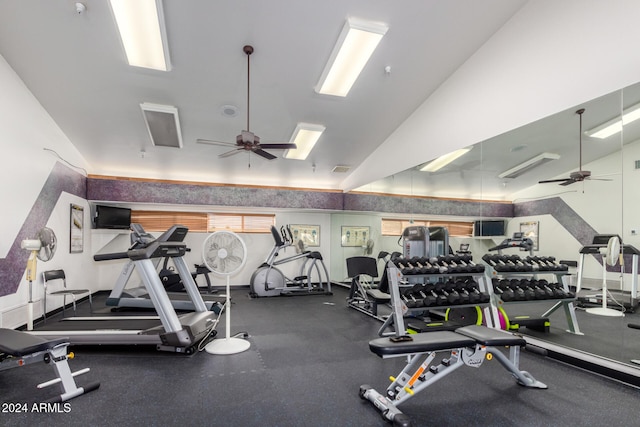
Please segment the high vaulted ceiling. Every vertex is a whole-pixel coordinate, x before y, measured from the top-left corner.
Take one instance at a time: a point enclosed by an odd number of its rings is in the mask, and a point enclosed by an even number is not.
[[[3,0],[0,4],[0,52],[87,161],[90,174],[227,183],[334,189],[345,189],[345,179],[374,153],[434,92],[528,2],[521,0],[405,0],[400,3],[387,0],[328,0],[321,2],[293,0],[245,0],[239,1],[165,0],[163,4],[172,70],[165,72],[128,67],[108,1],[85,1],[86,11],[78,15],[74,1]],[[346,99],[320,95],[313,90],[342,28],[348,16],[385,23],[390,28]],[[288,160],[281,157],[271,161],[245,153],[222,159],[217,156],[229,150],[224,147],[196,144],[198,138],[233,142],[246,123],[246,57],[241,48],[248,43],[256,48],[251,58],[251,129],[265,142],[288,141],[298,121],[326,125],[326,130],[306,161]],[[171,105],[178,108],[184,145],[181,149],[153,146],[147,133],[140,108],[142,102]],[[576,135],[575,118],[565,112],[555,124],[564,130],[545,129],[546,140],[537,141],[534,155],[558,144],[554,135],[577,148],[567,135]],[[455,187],[468,185],[462,171],[472,168],[472,159],[459,160],[446,182],[430,186],[446,192],[442,185],[451,185],[450,195],[456,195]],[[505,151],[499,143],[494,153],[488,145],[483,149],[483,170],[507,167],[504,160],[494,166],[485,162]],[[558,161],[557,169],[544,172],[558,174],[576,167],[574,156],[566,155],[567,164]],[[230,118],[220,113],[223,105],[237,106],[239,115]],[[352,168],[347,174],[331,172],[337,164]],[[430,158],[422,152],[415,164]],[[602,119],[591,116],[592,124]]]

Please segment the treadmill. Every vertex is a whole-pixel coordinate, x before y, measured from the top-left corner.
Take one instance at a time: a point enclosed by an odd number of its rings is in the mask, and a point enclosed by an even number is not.
[[[167,240],[156,239],[151,241],[140,242],[136,247],[127,251],[127,255],[140,276],[148,292],[157,316],[74,317],[64,318],[56,323],[46,324],[28,333],[51,338],[66,338],[71,345],[155,345],[158,350],[190,354],[194,352],[197,345],[200,341],[214,335],[217,315],[207,308],[183,258],[187,249],[185,243]],[[188,295],[194,307],[194,311],[178,316],[162,284],[153,261],[165,257],[171,257],[185,286]],[[174,225],[167,233],[187,233],[188,229],[180,225]],[[137,224],[132,224],[132,228],[142,228]]]
[[[99,262],[111,260],[128,259],[120,274],[116,283],[106,301],[106,305],[116,308],[130,308],[153,309],[154,305],[145,286],[139,286],[125,289],[135,269],[135,264],[128,256],[128,251],[111,251],[107,253],[99,253],[94,255],[94,260]],[[145,231],[140,224],[132,224],[130,237],[131,243],[130,249],[134,249],[155,240],[166,242],[183,242],[188,230],[184,227],[172,227],[157,238]],[[184,292],[167,292],[172,305],[177,311],[194,311],[195,307],[188,294]],[[206,295],[202,297],[207,308],[217,313],[221,311],[224,298]],[[157,258],[153,261],[156,272],[162,258]],[[192,280],[193,275],[189,274]],[[180,276],[183,283],[184,279]]]
[[[620,253],[625,257],[624,261],[620,267],[622,273],[625,273],[625,266],[629,264],[628,257],[631,256],[631,290],[627,291],[620,289],[607,288],[607,292],[611,295],[607,302],[613,306],[617,306],[620,302],[626,310],[635,311],[640,303],[640,299],[638,293],[638,280],[639,270],[638,265],[640,254],[640,250],[631,245],[622,243],[620,246]],[[578,302],[585,306],[602,305],[602,289],[589,289],[583,287],[583,273],[585,255],[601,255],[601,250],[607,248],[608,242],[611,237],[618,237],[621,243],[622,240],[618,234],[598,234],[593,237],[592,244],[586,245],[580,249],[580,255],[577,272],[577,298]]]

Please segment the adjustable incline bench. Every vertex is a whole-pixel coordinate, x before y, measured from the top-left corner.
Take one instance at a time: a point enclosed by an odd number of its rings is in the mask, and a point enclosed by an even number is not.
[[[528,387],[546,389],[546,385],[536,380],[529,372],[519,370],[520,348],[526,344],[524,339],[510,333],[477,325],[472,325],[459,328],[454,331],[439,331],[399,337],[373,339],[369,344],[370,350],[382,358],[407,357],[409,362],[396,378],[391,377],[392,382],[386,390],[386,397],[367,385],[361,385],[360,390],[360,397],[370,401],[382,414],[384,418],[392,422],[396,426],[410,427],[410,419],[399,410],[397,406],[442,378],[462,366],[479,367],[485,359],[490,360],[494,357],[516,378],[518,384]],[[438,352],[449,351],[449,357],[442,359],[439,365],[429,366]],[[510,354],[508,358],[498,347],[509,347]]]
[[[37,388],[43,388],[57,383],[61,384],[62,393],[48,402],[64,402],[80,395],[94,390],[99,387],[100,383],[93,383],[83,387],[77,387],[74,377],[89,372],[89,367],[72,373],[68,364],[68,358],[73,358],[72,354],[67,356],[67,348],[68,344],[65,339],[47,339],[16,330],[0,328],[0,371],[39,362],[52,363],[57,375],[55,379],[39,384]]]

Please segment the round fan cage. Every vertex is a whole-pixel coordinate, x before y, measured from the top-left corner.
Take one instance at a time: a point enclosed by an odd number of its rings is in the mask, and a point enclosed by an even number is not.
[[[38,252],[37,257],[42,261],[48,261],[52,258],[55,253],[57,246],[57,239],[55,234],[52,229],[46,227],[40,230],[36,238],[41,241],[41,247]]]
[[[216,231],[206,238],[203,245],[203,261],[208,268],[213,272],[220,275],[231,275],[241,270],[246,261],[246,247],[243,241],[237,234],[227,231]]]
[[[203,263],[215,274],[226,276],[226,301],[224,307],[226,318],[226,338],[212,341],[205,346],[206,352],[210,354],[223,355],[228,355],[238,353],[246,350],[250,347],[250,343],[242,338],[231,337],[230,326],[231,321],[230,314],[231,307],[230,300],[230,276],[241,270],[246,261],[247,250],[244,241],[236,234],[230,231],[216,231],[208,236],[203,243]]]

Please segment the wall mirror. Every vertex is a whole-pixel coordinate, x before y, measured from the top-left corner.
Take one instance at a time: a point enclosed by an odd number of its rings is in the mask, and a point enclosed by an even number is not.
[[[507,219],[505,236],[490,238],[452,238],[452,247],[468,241],[475,258],[480,258],[492,246],[521,228],[521,224],[537,223],[539,231],[538,249],[533,255],[553,257],[578,263],[582,274],[582,291],[587,290],[594,298],[576,304],[575,312],[581,335],[566,332],[567,324],[563,310],[557,310],[548,316],[551,323],[550,332],[542,333],[522,328],[522,332],[553,343],[585,351],[625,363],[640,358],[640,330],[628,328],[629,323],[640,323],[640,314],[633,313],[638,301],[632,301],[633,270],[639,259],[630,252],[632,248],[640,248],[640,223],[636,223],[638,208],[636,182],[640,179],[640,120],[634,122],[633,107],[640,104],[640,85],[635,85],[570,108],[522,127],[474,145],[466,153],[435,172],[424,172],[421,165],[359,188],[359,192],[401,195],[406,197],[442,197],[476,201],[474,211],[448,217],[469,220],[494,218],[482,202],[513,203],[515,216]],[[381,217],[426,218],[437,219],[447,214],[441,212],[431,213],[423,202],[419,211],[416,204],[406,203],[404,212],[374,212],[350,215],[342,213],[332,216],[333,227],[353,221],[376,229]],[[580,250],[591,243],[595,234],[619,235],[623,243],[619,262],[604,269],[601,254],[581,256]],[[586,312],[587,308],[601,304],[603,282],[608,286],[608,306],[624,312],[624,316],[615,317],[600,316]],[[590,171],[591,177],[565,185],[561,182],[539,184],[538,181],[568,178],[577,170]],[[547,310],[541,305],[525,306],[511,309],[511,315],[541,315]],[[374,252],[397,248],[396,239],[378,237]],[[621,119],[624,114],[624,124],[619,131],[600,138],[597,132]],[[571,285],[577,286],[578,267],[571,267]],[[331,248],[345,256],[335,261],[334,270],[348,255],[344,249]],[[536,165],[528,168],[526,162],[531,162]],[[517,166],[523,164],[523,169],[514,171]],[[335,277],[345,275],[342,269]],[[576,113],[584,108],[582,115]]]

